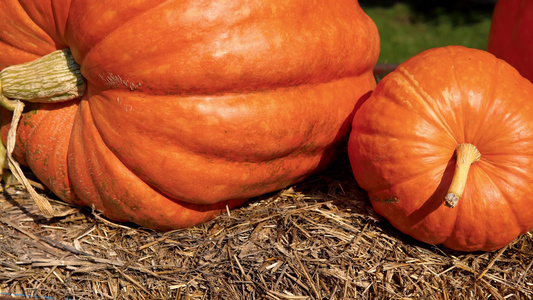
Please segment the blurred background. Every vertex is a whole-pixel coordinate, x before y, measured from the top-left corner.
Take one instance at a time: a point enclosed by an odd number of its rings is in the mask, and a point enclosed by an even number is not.
[[[492,14],[496,0],[380,0],[358,0],[364,10],[375,22],[379,30],[381,42],[381,52],[378,64],[393,64],[400,63],[424,50],[447,45],[462,45],[468,47],[486,50]]]

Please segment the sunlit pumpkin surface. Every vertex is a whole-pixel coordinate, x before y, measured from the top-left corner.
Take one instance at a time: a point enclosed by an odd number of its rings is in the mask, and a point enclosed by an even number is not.
[[[0,67],[31,61],[57,49],[70,48],[88,85],[84,98],[61,104],[35,104],[22,117],[15,152],[16,159],[25,164],[58,196],[68,202],[91,206],[113,219],[164,230],[198,224],[253,197],[285,187],[323,169],[334,159],[348,136],[354,111],[360,100],[366,98],[375,85],[372,73],[379,51],[379,39],[375,25],[354,0],[314,1],[178,1],[6,0],[0,2]],[[4,142],[11,114],[3,110],[3,136]]]
[[[533,206],[530,201],[533,190],[533,85],[513,68],[487,52],[456,46],[428,50],[408,60],[381,81],[372,95],[356,113],[349,143],[349,154],[355,178],[361,187],[367,190],[375,210],[403,232],[429,244],[443,244],[456,250],[493,250],[504,246],[533,227]],[[462,143],[474,144],[481,154],[480,160],[470,166],[464,194],[455,208],[446,207],[443,202],[455,170],[455,148]]]

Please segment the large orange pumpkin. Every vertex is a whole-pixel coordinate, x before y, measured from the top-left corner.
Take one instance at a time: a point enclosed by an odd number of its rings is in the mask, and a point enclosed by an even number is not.
[[[322,169],[335,157],[348,135],[354,110],[375,86],[372,70],[379,52],[379,39],[375,25],[354,0],[306,1],[256,0],[252,1],[58,0],[2,0],[0,4],[0,68],[34,60],[58,49],[69,48],[88,85],[84,98],[56,104],[31,104],[21,118],[14,155],[18,161],[27,165],[54,193],[67,202],[92,206],[114,220],[134,222],[143,226],[163,230],[198,224],[252,197],[282,188]],[[5,140],[10,114],[3,110],[3,135]]]
[[[533,1],[529,0],[498,0],[494,9],[489,36],[488,51],[505,60],[519,70],[522,75],[533,82]]]
[[[425,51],[406,61],[381,81],[371,96],[355,114],[348,150],[355,178],[361,187],[367,191],[375,211],[388,219],[393,226],[421,241],[432,244],[443,244],[453,249],[466,251],[498,249],[533,228],[533,206],[530,201],[533,190],[533,85],[508,64],[487,52],[458,46],[450,46]]]

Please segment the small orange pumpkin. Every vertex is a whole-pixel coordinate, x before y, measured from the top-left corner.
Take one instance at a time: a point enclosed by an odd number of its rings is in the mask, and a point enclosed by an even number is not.
[[[441,244],[461,251],[492,250],[505,246],[518,236],[533,228],[533,206],[530,199],[533,194],[533,84],[523,77],[507,63],[484,51],[456,46],[450,46],[425,51],[403,63],[380,82],[371,96],[356,113],[348,149],[354,176],[361,187],[367,191],[375,211],[388,219],[393,226],[421,241],[432,244]]]

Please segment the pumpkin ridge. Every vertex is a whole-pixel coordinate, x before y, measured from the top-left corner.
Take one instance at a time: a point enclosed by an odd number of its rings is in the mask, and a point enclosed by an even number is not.
[[[496,184],[489,172],[486,172],[476,164],[472,166],[475,170],[475,172],[482,172],[484,179],[479,179],[479,173],[473,176],[475,181],[470,180],[467,185],[469,195],[463,199],[462,198],[459,202],[467,200],[469,202],[468,209],[471,209],[475,211],[469,212],[467,210],[466,214],[474,214],[478,211],[483,211],[484,207],[480,206],[480,202],[472,202],[472,199],[484,199],[483,192],[475,188],[480,180],[482,180],[485,187],[487,183],[489,179],[491,188],[495,190],[501,197],[504,203],[498,202],[498,208],[494,208],[506,217],[506,225],[512,228],[516,228],[519,224],[517,217],[520,213],[516,214],[514,209],[511,209],[512,215],[501,209],[507,209],[504,204],[508,204],[508,198],[501,188]],[[482,229],[493,227],[491,226],[493,220],[487,217],[481,218],[477,217],[476,220],[475,228],[470,228],[477,233],[475,238],[479,238],[480,234],[483,233],[483,238],[480,242],[469,246],[478,248],[481,244],[485,247],[492,247],[496,246],[501,247],[504,245],[491,243],[497,233]],[[447,245],[457,238],[457,234],[453,234],[442,244]],[[467,207],[458,205],[456,209],[461,210],[456,216],[460,217]],[[461,227],[459,218],[456,218],[454,227]],[[467,241],[468,236],[460,235]],[[482,202],[486,206],[492,203]],[[508,217],[512,217],[513,219],[509,221]],[[476,192],[476,194],[472,194],[472,190]],[[478,221],[482,221],[481,225]]]
[[[39,124],[32,129],[32,134],[25,139],[28,144],[25,154],[28,166],[33,170],[35,175],[40,179],[42,183],[49,187],[52,192],[61,199],[69,203],[80,203],[73,191],[72,186],[68,176],[67,165],[67,152],[63,146],[61,139],[64,135],[61,134],[61,129],[70,129],[77,110],[77,104],[81,100],[70,100],[72,101],[55,104],[38,104],[34,109],[40,113],[45,114],[40,120]],[[64,139],[69,140],[71,135],[67,135]],[[36,149],[41,149],[38,153],[35,152]]]
[[[522,226],[522,222],[520,222],[517,216],[521,215],[521,209],[515,207],[515,202],[510,199],[514,199],[514,195],[510,195],[510,194],[500,187],[500,184],[496,184],[496,181],[503,181],[506,185],[511,186],[514,181],[512,177],[506,176],[500,176],[496,177],[497,174],[501,174],[498,172],[492,172],[485,170],[489,165],[488,163],[481,163],[474,167],[479,168],[478,172],[484,171],[483,172],[490,181],[492,186],[498,190],[507,205],[503,207],[509,207],[513,213],[511,214],[514,218],[514,224],[520,225],[521,228],[528,230],[529,228]],[[519,168],[515,167],[515,171],[523,171]],[[493,164],[489,164],[496,168],[502,170]],[[528,173],[524,172],[524,177],[525,179]],[[505,173],[511,173],[510,171],[504,170]]]
[[[275,92],[284,91],[289,92],[295,89],[306,88],[311,88],[326,84],[335,83],[340,81],[353,79],[356,80],[360,80],[365,74],[345,74],[345,75],[318,81],[300,82],[296,82],[288,84],[273,85],[255,89],[253,88],[249,88],[226,90],[208,92],[202,91],[190,91],[180,90],[179,92],[162,94],[156,93],[157,97],[167,97],[171,98],[182,97],[196,97],[200,98],[207,97],[215,97],[219,98],[236,96],[241,95],[261,94]],[[141,91],[134,87],[129,89],[131,93],[138,93],[147,96],[154,95],[152,90],[148,89]],[[130,88],[132,83],[128,81],[120,82],[119,84],[120,79],[116,79],[119,81],[115,82],[117,86],[121,84]],[[100,85],[94,84],[96,86]]]
[[[13,26],[18,30],[18,34],[22,33],[25,37],[9,34],[5,32],[0,33],[0,43],[7,45],[11,48],[17,49],[26,54],[31,54],[35,57],[32,59],[37,59],[43,55],[41,46],[33,42],[37,41],[43,44],[49,45],[53,47],[55,43],[41,27],[35,23],[33,18],[28,13],[20,3],[13,5],[17,7],[15,12],[12,5],[9,9],[8,16],[11,21]],[[26,37],[30,37],[32,42],[18,43],[12,40],[17,39],[24,42]],[[23,21],[24,26],[18,26],[17,22]],[[0,70],[7,66],[0,66]]]
[[[485,96],[486,97],[490,99],[496,99],[496,95],[497,89],[499,86],[499,82],[498,77],[500,76],[492,76],[492,80],[488,85],[489,89]],[[497,105],[492,105],[487,101],[485,104],[484,110],[488,116],[495,114],[493,111],[495,110]],[[498,75],[500,74],[502,69],[502,65],[500,61],[494,61],[492,70],[490,71]],[[482,132],[481,134],[486,134],[486,132]],[[484,131],[481,129],[480,127],[480,131]],[[492,130],[489,132],[493,132]]]
[[[118,26],[113,27],[112,33],[122,28],[126,27],[134,21],[134,20],[139,19],[144,16],[150,12],[167,3],[173,0],[165,0],[163,2],[144,10],[139,10],[137,14],[131,18],[126,21],[121,20]],[[81,71],[83,76],[83,67],[86,63],[87,59],[90,55],[89,55],[93,50],[97,48],[97,46],[105,41],[113,35],[106,34],[95,43],[91,45],[90,50],[83,55],[81,62],[78,59],[80,58],[77,52],[73,54],[80,66],[83,66]],[[69,14],[69,19],[71,17]],[[71,5],[72,7],[72,2]]]
[[[400,136],[396,134],[392,133],[388,130],[381,128],[374,128],[358,127],[358,134],[362,137],[370,138],[374,138],[374,134],[375,135],[379,134],[379,137],[375,137],[386,141],[407,140],[413,143],[428,144],[432,146],[431,148],[436,150],[431,152],[439,152],[442,150],[447,150],[450,146],[441,141],[435,141],[437,140],[430,137],[405,133],[404,135]]]
[[[414,117],[413,115],[420,116],[423,121],[416,124],[406,123],[410,126],[422,124],[429,128],[433,133],[441,132],[443,129],[433,122],[428,122],[427,116],[418,113],[418,109],[414,109],[409,101],[404,101],[401,96],[389,94],[385,94],[381,92],[383,83],[373,92],[377,99],[375,107],[372,111],[368,111],[365,102],[356,114],[353,123],[357,128],[358,134],[371,140],[375,138],[390,141],[403,140],[412,143],[430,144],[435,150],[431,152],[449,149],[450,142],[455,145],[456,141],[450,133],[446,136],[441,135],[437,138],[430,134],[407,130],[397,131],[398,126],[404,126],[404,121]],[[369,123],[368,120],[362,121],[363,116],[359,117],[359,111],[370,118],[390,120],[388,122],[374,123]],[[386,115],[382,115],[384,107]],[[367,124],[372,124],[372,126],[367,126]]]
[[[268,85],[260,86],[245,86],[238,88],[229,88],[217,90],[213,90],[208,92],[206,90],[196,86],[189,89],[185,89],[178,87],[174,90],[168,90],[163,94],[160,90],[145,86],[140,82],[134,83],[128,79],[124,79],[118,74],[106,73],[108,74],[98,74],[99,78],[107,82],[103,85],[107,88],[117,88],[123,85],[132,91],[140,92],[147,95],[152,95],[174,97],[183,97],[196,96],[200,97],[213,96],[223,96],[242,95],[260,93],[267,93],[280,90],[289,90],[308,86],[311,87],[335,82],[348,79],[360,79],[368,71],[364,69],[359,69],[333,76],[323,78],[319,80],[314,79],[312,80],[307,79],[303,80],[290,80],[272,82]],[[101,86],[94,81],[90,81],[92,85]],[[88,52],[85,59],[89,59],[90,52]],[[82,73],[85,64],[82,64]],[[136,90],[142,88],[142,92]],[[94,46],[91,50],[96,49]]]
[[[441,178],[444,171],[446,169],[438,166],[443,164],[441,159],[435,159],[431,164],[423,161],[424,158],[432,158],[435,153],[428,153],[425,157],[415,156],[418,162],[419,170],[415,173],[411,172],[408,174],[404,172],[402,178],[401,176],[401,181],[393,181],[389,178],[386,180],[392,185],[401,184],[416,180],[422,177],[427,177],[427,174],[437,172]],[[386,161],[380,160],[376,166],[379,170],[379,165],[387,164],[390,162],[386,160],[394,161],[396,158],[389,157],[385,157]],[[386,178],[391,176],[388,170],[386,175],[381,171],[382,176]],[[408,160],[412,158],[406,158],[404,157],[402,158]],[[395,175],[391,177],[397,178]],[[430,177],[433,178],[433,176]]]
[[[37,59],[42,56],[41,55],[36,53],[29,52],[28,50],[21,46],[17,46],[19,45],[17,43],[13,43],[17,45],[11,46],[13,44],[10,44],[10,48],[11,47],[14,49],[28,53],[28,52],[33,55],[35,55],[34,59]],[[3,69],[1,66],[0,69]]]
[[[492,76],[491,81],[488,85],[489,88],[484,97],[490,99],[496,99],[496,93],[501,82],[498,79],[499,76]],[[474,142],[480,151],[483,151],[483,144],[479,144],[482,139],[481,136],[486,136],[488,131],[494,136],[494,129],[488,130],[483,129],[485,122],[479,126],[475,136],[479,138]],[[498,115],[497,108],[498,110],[499,105],[494,105],[494,102],[485,101],[483,112],[486,116]],[[493,67],[491,71],[499,75],[501,70],[501,63],[491,60],[493,63]],[[484,143],[497,143],[499,142],[492,137],[490,140]],[[506,139],[506,133],[505,133],[499,138]],[[500,126],[500,130],[504,130],[507,126]],[[507,121],[506,119],[501,121]]]
[[[520,151],[520,156],[533,156],[533,151],[527,147],[528,139],[533,138],[533,135],[529,134],[529,136],[520,136],[520,134],[530,130],[525,126],[520,126],[521,118],[515,114],[509,113],[506,117],[498,121],[499,126],[486,128],[485,131],[491,133],[489,134],[480,135],[479,141],[477,145],[481,152],[486,156],[485,159],[492,157],[496,157],[501,155],[506,156],[509,150],[507,149],[516,149],[513,151]],[[505,147],[504,149],[500,146],[503,141],[505,142]],[[512,131],[508,129],[512,127]],[[519,124],[516,127],[515,124]]]
[[[126,31],[117,30],[92,48],[83,61],[82,68],[84,76],[94,85],[101,87],[106,85],[99,76],[106,78],[110,73],[122,77],[123,81],[141,85],[140,89],[155,95],[164,94],[208,94],[231,91],[252,90],[268,90],[274,87],[298,85],[309,82],[321,82],[347,75],[359,75],[371,70],[376,58],[372,53],[380,45],[377,41],[367,38],[375,29],[356,2],[340,1],[331,5],[321,2],[312,2],[313,6],[328,11],[327,23],[331,28],[315,25],[320,13],[313,12],[310,17],[304,16],[295,23],[291,13],[284,8],[298,7],[301,11],[299,4],[305,1],[291,1],[276,5],[284,7],[271,16],[267,15],[269,22],[257,17],[241,28],[231,23],[243,17],[229,15],[225,17],[215,16],[213,22],[219,24],[221,28],[214,28],[196,16],[182,20],[175,18],[176,26],[168,28],[152,19],[137,23]],[[147,24],[153,25],[154,30],[162,30],[169,35],[175,35],[175,39],[152,38],[147,36],[145,41],[172,49],[172,51],[161,52],[151,45],[139,47],[144,42],[132,34]],[[121,37],[124,46],[113,46],[119,51],[128,46],[127,55],[105,52],[104,47],[116,45]],[[265,16],[260,7],[255,5],[251,8],[253,14]],[[177,13],[184,9],[180,3],[168,7]],[[188,37],[187,32],[196,23],[202,26]],[[347,3],[355,7],[347,12],[342,6]],[[233,4],[220,4],[221,9],[228,10]],[[271,30],[286,29],[275,36]],[[259,44],[258,49],[251,47],[257,39]],[[269,3],[264,5],[266,10],[271,7]],[[123,72],[127,65],[129,72]],[[300,29],[306,31],[299,34]],[[217,56],[217,51],[223,53]]]
[[[308,155],[301,155],[301,151],[288,150],[288,153],[282,153],[276,157],[265,161],[264,158],[260,158],[256,161],[243,161],[239,159],[233,159],[221,158],[219,153],[214,153],[208,157],[203,153],[192,151],[185,145],[179,147],[179,152],[175,151],[164,156],[169,160],[171,155],[177,155],[176,161],[187,159],[187,164],[205,165],[207,162],[212,168],[211,173],[216,179],[215,168],[219,168],[245,170],[249,171],[254,169],[263,172],[268,171],[267,175],[257,176],[252,172],[244,181],[241,193],[249,194],[259,189],[268,191],[267,187],[275,185],[277,189],[281,188],[294,181],[293,178],[303,178],[311,173],[323,168],[323,161],[324,152],[329,152],[334,149],[334,144],[329,144],[322,147],[315,147],[315,151],[310,151]],[[104,132],[108,131],[107,127],[113,127],[114,123],[106,118],[103,118],[107,126],[100,122],[94,122],[95,130],[105,146],[125,168],[135,174],[152,189],[160,194],[170,198],[179,199],[185,203],[198,202],[202,200],[195,194],[187,198],[187,195],[183,194],[178,195],[175,191],[169,192],[167,187],[156,182],[151,182],[149,174],[141,168],[136,169],[137,165],[125,163],[124,156],[116,155],[124,150],[114,148],[109,143],[109,139],[104,138],[99,129],[104,128]],[[89,101],[82,109],[88,108],[91,118],[94,118],[93,113],[93,107]],[[219,178],[215,182],[216,185],[223,183],[226,185],[223,180]],[[229,198],[232,193],[240,192],[232,190],[226,193]],[[172,188],[174,190],[186,189],[184,186]],[[213,199],[206,200],[202,199],[207,202],[213,202]],[[154,153],[158,153],[158,149],[153,149]],[[292,171],[286,166],[293,166]],[[174,172],[180,173],[176,168]],[[251,192],[244,192],[244,190],[250,190]],[[204,197],[208,198],[205,192]],[[299,161],[299,165],[295,164]],[[190,174],[189,176],[197,175]]]
[[[325,109],[328,108],[317,100],[330,89],[344,89],[352,84],[352,80],[347,79],[325,84],[318,91],[318,86],[287,90],[271,91],[269,98],[259,92],[241,97],[237,95],[224,95],[217,99],[205,99],[197,96],[176,98],[164,96],[152,98],[155,103],[161,100],[161,105],[167,105],[162,101],[168,101],[169,106],[173,104],[172,113],[165,114],[164,118],[172,118],[172,114],[179,114],[169,125],[153,129],[135,121],[147,110],[141,92],[135,92],[129,97],[122,98],[120,103],[111,100],[120,95],[115,91],[90,91],[89,95],[94,101],[89,102],[98,132],[105,132],[104,139],[114,152],[121,151],[112,146],[122,136],[126,138],[120,131],[127,131],[136,134],[149,133],[153,135],[153,143],[165,147],[170,144],[168,138],[181,130],[185,138],[175,139],[170,143],[191,153],[201,153],[219,157],[230,154],[230,160],[243,161],[243,155],[247,156],[247,161],[262,161],[284,156],[297,150],[302,153],[313,153],[330,147],[341,140],[341,136],[345,136],[349,128],[349,115],[354,106],[349,96],[341,95],[334,97],[337,93],[329,93],[327,103],[337,102],[338,107],[324,112],[309,110],[302,99],[294,99],[294,95],[307,97],[307,102]],[[299,118],[310,118],[317,120],[313,126],[307,127],[298,126],[291,130],[282,125],[268,126],[256,121],[260,116],[268,120],[283,117],[286,113],[289,122],[301,122]],[[216,138],[209,137],[213,142],[202,139],[196,139],[194,131],[186,130],[187,123],[199,129],[208,128],[216,134]],[[243,140],[234,134],[238,131],[251,132],[259,130],[262,134],[269,135],[264,138]],[[259,98],[261,105],[271,111],[264,113],[250,105],[258,102]],[[275,150],[265,149],[267,144],[281,142],[283,146]],[[338,128],[338,136],[325,135],[329,128]],[[250,123],[250,119],[254,122],[245,128],[234,124],[240,122]],[[287,102],[281,105],[274,101],[287,97]],[[227,108],[231,108],[227,118],[220,113]],[[189,115],[198,116],[199,121],[188,118]],[[236,156],[233,150],[243,148]],[[128,111],[121,111],[121,106],[126,106]],[[339,126],[340,121],[346,124]],[[216,127],[207,123],[212,122]],[[298,109],[297,113],[291,112]],[[254,150],[249,149],[253,146]]]
[[[405,87],[409,87],[412,92],[422,101],[417,101],[423,106],[424,110],[416,110],[416,113],[423,118],[429,123],[427,124],[433,124],[436,128],[440,128],[448,134],[453,140],[457,141],[457,139],[452,133],[453,131],[449,125],[445,120],[445,118],[440,111],[439,107],[433,107],[428,104],[428,100],[434,103],[436,103],[435,99],[428,93],[424,89],[412,74],[401,65],[398,69],[398,74],[402,75],[409,84]],[[398,84],[403,85],[399,81]]]
[[[110,150],[105,144],[93,124],[86,121],[92,117],[88,111],[81,109],[77,112],[80,116],[75,120],[73,130],[74,134],[73,141],[70,145],[69,173],[74,182],[82,180],[88,180],[90,184],[85,183],[83,189],[89,188],[89,192],[80,190],[80,186],[74,186],[75,191],[86,205],[96,205],[96,209],[102,211],[108,217],[117,221],[124,221],[134,219],[136,223],[142,226],[149,226],[155,229],[168,230],[169,226],[174,228],[191,226],[195,219],[188,217],[189,213],[207,219],[211,218],[224,210],[226,202],[231,207],[242,204],[245,200],[231,200],[208,204],[191,203],[175,198],[168,197],[137,176],[114,155],[110,155]],[[159,219],[148,207],[159,207],[161,213],[167,215],[166,218]],[[79,166],[75,161],[79,159],[83,160],[84,166]],[[87,101],[82,101],[79,107],[88,106]],[[84,135],[91,141],[82,141]],[[190,220],[191,224],[183,223]],[[85,126],[89,128],[81,130]],[[174,218],[169,218],[170,214]]]
[[[462,137],[459,141],[462,143],[470,143],[476,146],[481,151],[482,147],[479,143],[480,140],[490,132],[492,135],[492,131],[484,130],[485,122],[470,122],[471,119],[468,113],[465,113],[463,105],[459,105],[455,107],[455,113],[452,115],[455,120],[460,120],[459,128],[464,128],[466,129],[461,131]],[[459,47],[445,47],[450,54],[448,55],[452,60],[452,66],[450,74],[454,85],[461,91],[461,97],[469,98],[469,95],[464,95],[462,91],[464,90],[462,81],[458,79],[458,74],[463,66],[455,60],[467,49],[461,46]],[[490,76],[490,82],[488,82],[483,86],[484,90],[488,85],[488,90],[483,91],[482,97],[488,99],[495,99],[496,92],[499,85],[498,76]],[[482,101],[484,105],[477,113],[489,116],[494,115],[493,111],[497,109],[498,105],[492,105],[493,101]],[[495,59],[490,59],[491,67],[486,69],[485,72],[490,72],[494,74],[499,74],[500,69],[500,65]],[[468,104],[470,103],[470,99],[465,100],[461,100]],[[486,59],[483,64],[487,64]],[[472,129],[475,124],[475,130]],[[456,115],[460,115],[457,119]],[[460,66],[457,68],[454,66]]]
[[[489,166],[495,169],[497,169],[503,172],[510,173],[518,173],[522,175],[523,177],[527,177],[528,173],[527,171],[522,169],[522,165],[515,161],[513,165],[510,165],[509,161],[508,161],[504,163],[500,163],[493,159],[491,161],[490,157],[495,155],[496,154],[489,153],[490,154],[485,154],[483,158],[480,162],[480,166],[484,166],[485,169]],[[533,161],[533,154],[521,154],[521,156],[528,156],[532,158]],[[507,156],[509,155],[501,154],[497,154],[496,155]],[[512,169],[513,172],[510,172],[509,169]]]
[[[372,188],[372,192],[373,194],[377,194],[391,189],[391,187],[392,186],[396,186],[398,185],[407,184],[410,182],[420,180],[420,178],[424,177],[429,180],[428,178],[432,178],[435,176],[429,176],[428,173],[431,173],[431,175],[435,174],[439,174],[440,175],[435,177],[441,178],[445,170],[445,168],[435,168],[433,165],[432,168],[428,167],[428,170],[425,170],[416,174],[410,174],[410,176],[406,176],[401,178],[403,180],[399,181],[394,181],[390,180],[389,181],[387,177],[387,182],[391,185],[391,186],[386,187],[379,189]],[[441,170],[438,169],[443,169]]]
[[[449,86],[456,87],[457,90],[461,91],[459,96],[460,98],[464,97],[462,92],[461,83],[458,79],[457,74],[456,62],[454,58],[456,54],[455,48],[449,47],[442,48],[449,53],[447,57],[451,60],[450,65],[451,65],[450,69],[450,81]],[[462,105],[453,105],[453,94],[447,92],[443,97],[449,107],[454,107],[454,113],[450,115],[458,127],[459,128],[464,128],[466,120]],[[456,136],[455,140],[458,146],[461,143],[471,143],[477,146],[474,142],[467,139],[466,137],[466,133],[464,130],[460,130],[457,134],[461,135],[457,137]],[[463,100],[459,100],[462,102]]]
[[[29,125],[31,121],[31,117],[34,113],[34,111],[39,111],[39,104],[37,104],[35,108],[33,105],[29,106],[29,110],[24,111],[22,117],[20,121],[24,127],[28,127],[31,128],[28,133],[27,136],[27,141],[32,139],[36,131],[37,127],[39,127],[42,122],[46,119],[46,115],[41,118],[38,119],[36,123],[31,123],[31,125]],[[22,126],[19,125],[19,131]],[[27,157],[27,155],[25,152],[24,156]],[[18,140],[17,143],[18,145]]]

